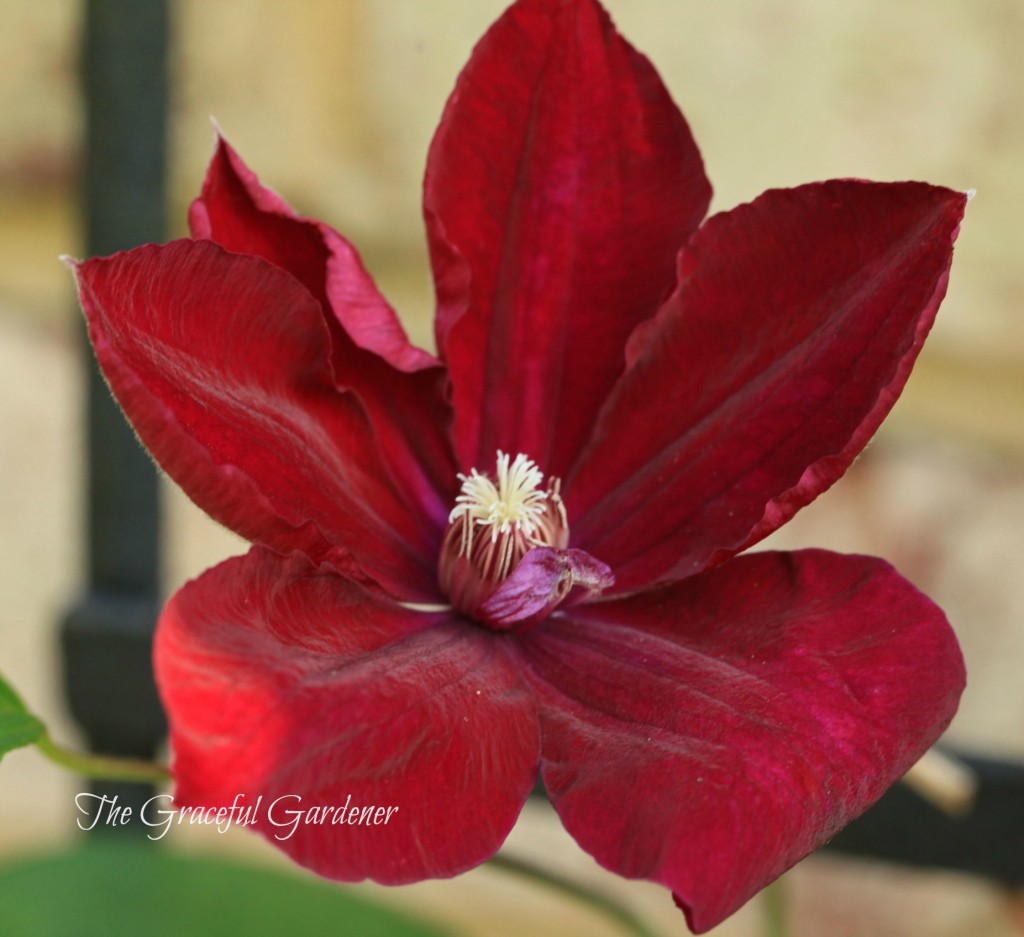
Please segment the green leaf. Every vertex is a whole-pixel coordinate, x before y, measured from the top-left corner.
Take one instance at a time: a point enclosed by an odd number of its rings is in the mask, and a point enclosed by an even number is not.
[[[0,759],[9,751],[32,744],[45,734],[45,727],[40,720],[28,712],[24,704],[7,681],[0,674]]]
[[[327,883],[310,875],[277,872],[220,859],[176,855],[148,841],[120,843],[115,836],[95,837],[83,847],[54,855],[0,864],[0,932],[6,937],[138,937],[180,937],[193,934],[208,937],[279,937],[292,934],[314,937],[443,937],[444,931],[355,896],[351,889]]]

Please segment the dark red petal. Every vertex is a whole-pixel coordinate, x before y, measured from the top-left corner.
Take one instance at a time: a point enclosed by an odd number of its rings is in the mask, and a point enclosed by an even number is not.
[[[539,547],[529,550],[508,578],[490,595],[473,616],[498,629],[521,627],[540,621],[569,598],[574,589],[580,600],[609,588],[614,582],[614,575],[608,567],[582,550]]]
[[[688,127],[649,62],[618,35],[604,11],[592,0],[519,0],[484,36],[458,81],[431,147],[425,182],[425,209],[439,300],[437,343],[450,368],[456,412],[455,447],[464,467],[489,465],[498,449],[529,454],[549,473],[561,476],[585,440],[600,403],[623,368],[623,345],[635,325],[651,315],[672,287],[674,255],[704,217],[711,191]]]
[[[258,549],[210,570],[173,596],[159,623],[155,656],[157,679],[169,715],[178,805],[229,808],[239,794],[247,806],[261,798],[256,829],[298,862],[327,877],[351,881],[370,878],[388,885],[457,874],[491,857],[509,832],[536,778],[539,747],[536,711],[500,638],[446,616],[412,611],[372,595],[351,581],[315,569],[297,557],[285,560]],[[292,835],[272,822],[287,820],[284,811],[346,806],[396,808],[387,823],[364,825],[300,822]]]
[[[679,257],[680,287],[655,320],[641,327],[629,342],[629,369],[613,392],[576,471],[563,486],[576,543],[613,567],[618,589],[680,578],[724,559],[767,535],[840,477],[877,428],[900,393],[946,289],[953,244],[967,199],[963,194],[918,183],[887,184],[837,181],[766,193],[752,203],[710,219]]]
[[[210,241],[178,241],[165,246],[151,246],[75,265],[80,296],[99,361],[117,399],[155,459],[204,510],[244,536],[283,552],[299,549],[315,560],[328,558],[355,578],[375,581],[400,598],[429,600],[436,596],[435,571],[438,527],[404,491],[396,489],[379,457],[373,431],[355,400],[334,388],[327,359],[327,336],[318,304],[292,276],[258,258],[232,254]]]
[[[880,559],[809,551],[793,554],[750,554],[673,586],[623,599],[576,606],[519,638],[536,686],[542,714],[542,779],[569,833],[604,866],[625,876],[655,880],[673,889],[697,932],[712,927],[870,805],[926,751],[952,718],[964,681],[962,658],[942,612]]]
[[[376,352],[402,371],[413,371],[437,364],[437,358],[410,344],[397,316],[378,291],[352,244],[325,223],[299,217],[281,197],[260,184],[259,179],[223,137],[219,136],[200,196],[190,205],[189,220],[193,238],[211,238],[232,251],[260,256],[291,272],[345,328],[350,344]]]
[[[355,391],[370,420],[392,476],[442,527],[455,492],[457,470],[448,436],[451,414],[445,397],[446,371],[434,357],[410,343],[398,319],[366,271],[353,245],[324,223],[299,218],[279,196],[264,187],[227,142],[220,137],[201,194],[190,207],[190,223],[194,237],[211,238],[232,251],[259,256],[291,272],[322,305],[331,337],[333,369],[338,387]]]

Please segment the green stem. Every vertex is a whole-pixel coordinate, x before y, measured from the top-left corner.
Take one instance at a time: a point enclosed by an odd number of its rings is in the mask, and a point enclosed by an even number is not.
[[[590,906],[615,919],[636,937],[657,937],[654,933],[630,910],[602,893],[567,879],[555,873],[522,859],[499,853],[492,857],[487,864],[549,887]]]
[[[164,766],[146,761],[109,756],[86,754],[73,751],[52,741],[48,734],[44,733],[35,743],[40,752],[53,762],[85,777],[110,780],[159,784],[170,779],[170,773]]]
[[[787,909],[786,890],[784,882],[781,878],[774,881],[764,889],[762,893],[764,914],[764,931],[765,937],[787,937],[788,932],[787,921]]]

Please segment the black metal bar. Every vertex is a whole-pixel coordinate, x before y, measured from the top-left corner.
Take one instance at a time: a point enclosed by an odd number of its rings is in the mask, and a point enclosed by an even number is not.
[[[974,771],[978,780],[978,788],[972,809],[962,817],[952,817],[903,784],[897,784],[870,810],[838,834],[827,846],[830,850],[873,859],[881,859],[907,865],[967,872],[1015,887],[1024,887],[1024,764],[958,754],[958,758]]]
[[[153,680],[150,654],[153,629],[159,609],[159,520],[156,471],[113,400],[88,350],[86,397],[87,582],[85,595],[67,612],[61,628],[65,684],[70,709],[95,751],[151,759],[165,734],[165,723]],[[82,41],[82,84],[86,119],[81,186],[86,255],[104,255],[164,237],[168,92],[169,0],[86,0]],[[94,791],[118,796],[121,805],[137,808],[152,791],[147,785],[96,784]]]

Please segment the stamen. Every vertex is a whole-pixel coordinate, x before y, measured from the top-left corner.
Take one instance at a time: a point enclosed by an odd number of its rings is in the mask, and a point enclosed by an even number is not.
[[[530,542],[534,541],[547,507],[548,493],[539,487],[543,482],[543,474],[532,460],[520,453],[510,465],[509,455],[499,450],[497,454],[497,484],[473,468],[469,476],[460,474],[462,489],[449,516],[449,523],[454,524],[461,519],[460,553],[468,557],[471,553],[477,528],[489,528],[489,540],[499,551],[500,557],[495,578],[502,579],[507,577],[511,560],[513,539],[506,536],[498,548],[499,536],[515,533]]]
[[[532,459],[521,453],[514,458],[499,450],[497,454],[494,480],[473,468],[468,475],[458,474],[462,485],[449,518],[449,528],[442,546],[439,568],[440,584],[460,610],[470,612],[507,578],[529,550],[538,546],[566,547],[568,540],[568,522],[557,478],[549,478],[545,488],[543,473]]]

